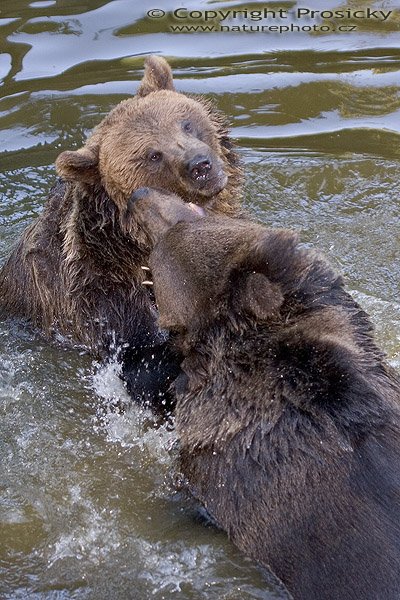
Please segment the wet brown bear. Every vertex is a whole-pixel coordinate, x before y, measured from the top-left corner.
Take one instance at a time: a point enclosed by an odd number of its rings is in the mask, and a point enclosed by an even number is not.
[[[168,370],[163,341],[156,324],[156,313],[149,294],[142,282],[146,277],[140,266],[146,264],[149,252],[149,234],[133,220],[126,220],[126,210],[130,195],[140,186],[151,185],[180,194],[187,201],[194,201],[214,213],[234,214],[238,209],[241,178],[237,157],[227,133],[225,121],[205,99],[188,97],[175,91],[170,68],[164,59],[150,56],[146,61],[144,76],[136,96],[118,104],[95,129],[81,150],[62,152],[55,163],[61,179],[53,189],[42,214],[25,232],[0,272],[0,309],[2,314],[26,317],[49,336],[55,330],[75,343],[82,344],[101,357],[108,356],[111,347],[125,347],[127,363],[141,365],[139,375],[132,369],[133,385],[139,390],[142,381],[145,387],[153,382],[159,364],[163,381],[163,363]],[[151,358],[161,351],[158,363]],[[153,360],[150,371],[144,367]],[[174,358],[171,370],[176,371]]]
[[[398,377],[384,363],[381,351],[375,345],[369,318],[344,289],[342,280],[318,254],[300,248],[295,234],[236,219],[218,217],[178,223],[161,238],[150,257],[161,326],[176,332],[176,345],[184,355],[183,374],[177,381],[176,427],[181,446],[181,468],[190,489],[239,548],[261,564],[271,567],[297,600],[398,600],[400,585],[400,387]],[[145,219],[166,201],[158,192],[141,193],[134,209],[138,219]],[[170,224],[174,205],[178,214],[179,198],[171,200]],[[162,233],[161,221],[153,220],[157,225],[154,237]]]

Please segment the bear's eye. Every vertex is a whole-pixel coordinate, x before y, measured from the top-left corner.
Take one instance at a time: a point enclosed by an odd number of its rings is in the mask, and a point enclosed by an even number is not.
[[[193,133],[193,127],[191,122],[189,121],[184,121],[182,124],[182,128],[184,132],[189,134],[192,133]]]
[[[161,161],[162,157],[162,153],[158,151],[151,151],[149,154],[149,159],[153,162],[157,162]]]

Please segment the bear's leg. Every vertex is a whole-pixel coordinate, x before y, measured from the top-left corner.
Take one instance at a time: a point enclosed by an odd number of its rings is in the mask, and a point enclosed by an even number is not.
[[[182,361],[182,357],[172,350],[168,341],[156,345],[139,348],[129,348],[124,352],[122,377],[126,384],[128,392],[133,399],[157,412],[167,416],[171,413],[174,407],[174,395],[170,388],[172,383],[181,373],[180,365]]]

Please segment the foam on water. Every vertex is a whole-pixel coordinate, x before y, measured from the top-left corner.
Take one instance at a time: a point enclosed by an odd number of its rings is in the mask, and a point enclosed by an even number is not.
[[[104,364],[94,363],[95,369],[92,380],[93,390],[103,401],[97,413],[99,421],[104,428],[108,442],[117,442],[123,447],[136,447],[148,453],[156,460],[163,462],[169,462],[168,451],[172,446],[176,439],[173,429],[167,424],[162,424],[155,428],[156,420],[151,411],[132,402],[120,377],[122,370],[122,364],[115,358]]]
[[[80,561],[84,560],[93,565],[98,565],[114,551],[119,548],[121,541],[115,517],[112,511],[103,510],[99,511],[91,500],[87,497],[79,484],[74,484],[69,489],[70,501],[72,505],[79,505],[80,515],[80,522],[76,523],[72,531],[63,532],[54,543],[48,547],[48,560],[47,565],[49,569],[58,561],[62,561],[68,558]]]
[[[130,399],[123,382],[120,376],[122,372],[122,363],[118,361],[118,358],[113,358],[105,364],[94,362],[93,365],[95,371],[92,377],[92,387],[97,396],[105,401],[106,405],[109,405],[109,408],[119,404],[123,406],[128,406],[130,403]]]
[[[379,345],[384,348],[388,356],[388,362],[395,368],[400,368],[400,304],[395,302],[389,302],[359,291],[352,291],[354,297],[371,317],[375,328],[375,334]]]

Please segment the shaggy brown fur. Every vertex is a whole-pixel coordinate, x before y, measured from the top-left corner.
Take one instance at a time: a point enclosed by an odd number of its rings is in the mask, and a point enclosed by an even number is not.
[[[263,565],[270,566],[298,600],[398,600],[400,587],[400,394],[399,378],[386,366],[373,338],[369,318],[343,288],[343,281],[318,254],[299,248],[296,235],[289,231],[268,229],[254,223],[221,217],[176,224],[160,240],[150,258],[161,325],[176,332],[176,345],[185,357],[182,366],[184,373],[177,381],[176,427],[181,445],[181,468],[191,491],[240,549]],[[146,218],[151,202],[154,210],[166,200],[153,191],[136,204],[137,219]]]
[[[136,96],[117,105],[96,128],[81,150],[62,152],[56,162],[58,172],[62,179],[54,187],[41,215],[25,232],[0,272],[0,310],[3,315],[16,315],[28,318],[48,336],[56,330],[75,343],[83,344],[98,356],[106,356],[112,346],[130,346],[137,359],[142,361],[141,350],[159,343],[161,339],[156,324],[156,314],[148,292],[141,284],[145,277],[140,265],[146,264],[150,247],[148,232],[126,217],[128,202],[133,191],[144,185],[156,186],[181,194],[187,201],[194,200],[212,212],[230,214],[238,212],[241,177],[240,168],[222,116],[203,98],[191,98],[174,91],[171,69],[163,58],[148,57],[144,76]]]

